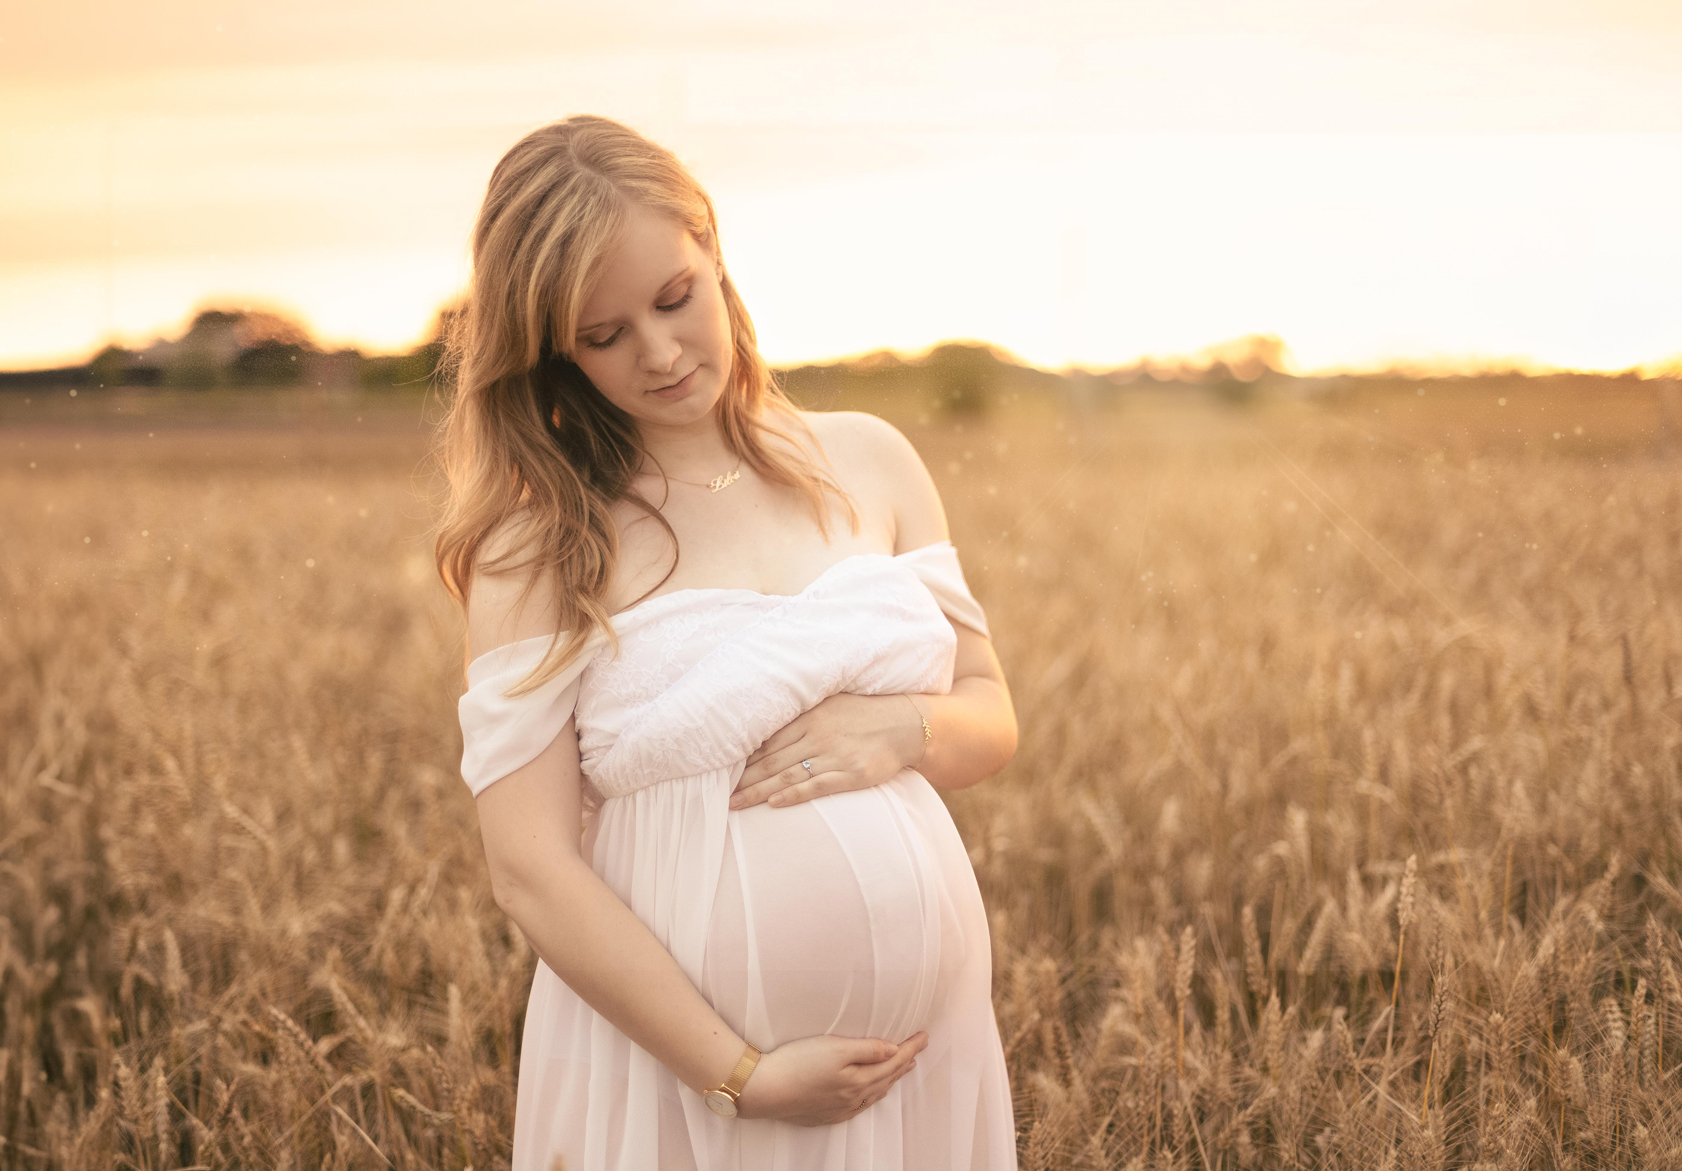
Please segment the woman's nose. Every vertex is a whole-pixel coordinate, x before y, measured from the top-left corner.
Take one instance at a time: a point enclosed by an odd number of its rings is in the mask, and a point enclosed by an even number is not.
[[[641,349],[641,359],[644,369],[651,373],[665,373],[670,371],[681,353],[682,347],[671,334],[660,330],[654,330],[645,336]]]

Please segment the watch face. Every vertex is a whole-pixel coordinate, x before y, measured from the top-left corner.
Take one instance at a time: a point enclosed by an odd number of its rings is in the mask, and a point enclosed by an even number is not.
[[[721,1116],[728,1117],[734,1117],[737,1113],[737,1108],[733,1099],[727,1094],[719,1090],[709,1090],[703,1096],[704,1102],[712,1111]]]

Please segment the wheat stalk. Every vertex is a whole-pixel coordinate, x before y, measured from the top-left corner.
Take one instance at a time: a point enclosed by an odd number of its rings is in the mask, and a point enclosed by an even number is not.
[[[1386,1038],[1386,1058],[1390,1054],[1394,1033],[1394,1023],[1400,985],[1404,943],[1407,929],[1414,916],[1415,887],[1417,867],[1417,855],[1410,854],[1405,865],[1398,902],[1398,933],[1391,1002],[1389,1011],[1390,1021]]]
[[[1177,1030],[1176,1061],[1176,1081],[1184,1081],[1185,1008],[1190,997],[1195,964],[1195,931],[1189,923],[1183,928],[1180,939],[1174,986]]]

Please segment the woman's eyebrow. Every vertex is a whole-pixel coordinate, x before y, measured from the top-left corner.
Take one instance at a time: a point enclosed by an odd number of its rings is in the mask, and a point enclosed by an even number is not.
[[[694,265],[688,265],[666,281],[655,294],[656,300],[674,284],[693,273]],[[587,332],[611,323],[611,321],[603,321],[588,325],[579,326],[579,332]]]

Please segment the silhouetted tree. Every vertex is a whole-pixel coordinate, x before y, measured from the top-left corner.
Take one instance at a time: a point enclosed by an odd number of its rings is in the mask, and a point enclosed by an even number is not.
[[[229,365],[230,380],[236,385],[249,386],[288,385],[300,381],[303,376],[303,363],[308,352],[302,345],[274,340],[266,340],[241,350]]]
[[[126,372],[130,359],[129,353],[121,347],[113,344],[105,347],[91,360],[89,368],[89,384],[94,387],[116,387],[124,385]]]
[[[947,343],[935,347],[922,362],[939,405],[949,413],[973,415],[985,413],[991,406],[998,384],[1002,363],[990,347],[975,344]]]

